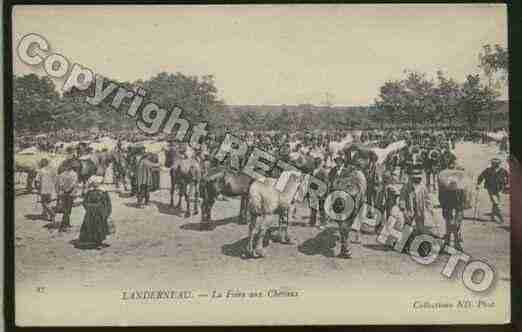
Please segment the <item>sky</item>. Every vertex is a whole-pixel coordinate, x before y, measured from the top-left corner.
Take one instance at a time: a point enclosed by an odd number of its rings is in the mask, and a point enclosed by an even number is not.
[[[482,46],[489,43],[507,46],[507,14],[505,6],[488,4],[432,5],[425,4],[409,5],[346,5],[143,6],[16,6],[13,10],[13,49],[27,33],[38,33],[46,38],[53,52],[62,54],[72,63],[79,63],[107,77],[122,81],[146,79],[162,71],[182,73],[188,75],[214,75],[220,98],[233,105],[325,103],[327,92],[333,105],[368,105],[373,103],[379,92],[379,88],[386,80],[400,79],[405,69],[425,72],[433,78],[439,68],[461,83],[468,74],[479,73],[478,56]],[[14,74],[20,75],[30,73],[45,74],[41,68],[28,66],[19,60],[14,53]],[[503,98],[507,98],[507,92],[503,90]]]

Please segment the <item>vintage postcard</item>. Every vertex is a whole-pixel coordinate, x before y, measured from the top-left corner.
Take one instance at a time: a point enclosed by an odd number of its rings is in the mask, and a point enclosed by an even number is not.
[[[314,5],[16,5],[12,7],[12,107],[14,154],[14,218],[13,222],[15,257],[15,317],[17,326],[77,326],[417,324],[505,324],[511,322],[509,125],[507,7],[499,4],[452,4]]]

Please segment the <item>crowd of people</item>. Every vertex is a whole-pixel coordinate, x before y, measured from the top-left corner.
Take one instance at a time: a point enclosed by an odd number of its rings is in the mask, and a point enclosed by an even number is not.
[[[379,130],[287,133],[283,132],[242,132],[233,134],[250,147],[257,147],[297,166],[333,187],[336,180],[358,171],[367,183],[365,197],[367,209],[363,217],[374,218],[377,211],[382,211],[381,228],[392,220],[401,224],[414,224],[417,232],[429,232],[433,224],[433,206],[431,193],[440,192],[438,176],[442,170],[456,170],[460,168],[458,158],[454,153],[455,145],[460,142],[486,143],[492,141],[485,131],[452,130]],[[34,146],[43,151],[65,154],[67,160],[80,160],[95,154],[95,169],[84,184],[86,191],[82,193],[82,204],[86,212],[80,231],[79,245],[100,248],[110,231],[111,201],[104,179],[107,164],[112,163],[113,183],[118,189],[121,184],[125,191],[130,184],[129,194],[136,197],[138,208],[149,204],[151,192],[159,189],[159,169],[173,168],[180,159],[193,159],[202,166],[201,175],[203,182],[210,168],[221,166],[212,156],[218,151],[224,135],[208,134],[198,149],[193,149],[187,144],[163,137],[156,139],[164,143],[164,159],[156,152],[149,152],[144,141],[151,138],[132,131],[110,132],[81,132],[61,131],[44,136],[32,135],[21,136],[16,139],[18,150]],[[36,180],[44,217],[54,223],[57,211],[63,215],[58,229],[63,232],[70,228],[70,217],[75,197],[82,181],[77,164],[64,162],[59,170],[52,168],[48,159],[44,158],[40,162]],[[490,166],[478,176],[477,187],[483,183],[489,195],[492,206],[491,219],[504,222],[500,211],[501,193],[506,190],[509,181],[507,171],[500,166],[500,159],[494,158]],[[460,194],[451,199],[452,203],[443,207],[443,215],[446,222],[446,233],[443,237],[448,245],[452,234],[457,249],[462,249],[463,236],[461,226],[465,201]],[[328,224],[329,219],[324,209],[324,200],[319,200],[319,208],[311,208],[310,226],[322,228]],[[370,151],[374,148],[384,148],[397,141],[403,141],[405,146],[389,153],[382,162],[375,154],[370,153],[364,157],[364,151]],[[88,145],[103,137],[108,137],[116,141],[112,150],[92,151]],[[507,135],[498,142],[500,151],[508,152]],[[357,226],[351,242],[360,243],[359,232]],[[340,253],[344,257],[351,257],[349,247]],[[344,143],[343,149],[333,149],[331,144]],[[63,143],[79,142],[63,150]],[[51,207],[53,194],[57,195],[55,208]],[[275,171],[267,175],[278,177]]]

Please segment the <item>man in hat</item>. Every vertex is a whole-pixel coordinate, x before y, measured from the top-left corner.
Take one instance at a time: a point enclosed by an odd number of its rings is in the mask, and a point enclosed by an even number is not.
[[[137,196],[137,204],[139,208],[144,201],[144,205],[148,205],[150,196],[150,189],[154,186],[153,177],[153,171],[159,169],[160,165],[155,157],[152,153],[147,153],[142,157],[138,163],[136,176],[138,189]]]
[[[366,176],[362,169],[363,165],[363,161],[359,158],[355,157],[350,159],[342,171],[341,177],[345,178],[351,176],[355,177],[359,186],[361,198],[362,196],[364,201],[365,200],[368,188],[368,181]],[[361,244],[360,235],[360,229],[363,223],[363,219],[367,219],[368,207],[365,202],[361,202],[360,210],[356,216],[351,228],[353,232],[353,236],[351,242],[355,244]]]
[[[451,152],[449,148],[443,148],[442,151],[440,158],[440,167],[441,169],[445,169],[449,168],[449,165],[456,162],[457,157]]]
[[[142,143],[137,145],[129,148],[128,159],[127,163],[129,168],[131,181],[131,196],[138,194],[139,188],[137,182],[138,163],[144,155],[146,150],[145,146]]]
[[[72,164],[67,164],[69,165],[64,166],[64,171],[58,176],[57,185],[57,191],[61,203],[63,208],[63,214],[62,221],[60,225],[60,232],[66,231],[67,229],[71,227],[70,221],[70,217],[72,210],[74,199],[73,195],[76,188],[78,184],[78,177],[77,173],[73,170]]]
[[[334,158],[335,166],[332,168],[328,174],[328,182],[332,185],[336,178],[339,178],[345,168],[345,165],[343,157],[341,155],[337,154]]]
[[[80,158],[80,157],[89,153],[89,146],[87,142],[80,142],[77,147],[77,157]]]
[[[423,167],[426,178],[426,185],[429,190],[437,191],[437,177],[440,165],[440,154],[435,144],[430,144],[427,148],[423,150],[423,159],[422,157]]]
[[[385,171],[382,176],[382,187],[383,189],[379,191],[377,198],[376,207],[384,213],[384,220],[387,220],[390,214],[391,208],[397,203],[395,198],[393,195],[394,192],[400,193],[400,180],[397,175],[390,171]]]
[[[444,238],[444,245],[450,245],[451,236],[453,233],[453,237],[456,249],[463,251],[462,245],[463,241],[461,224],[464,216],[465,196],[465,192],[463,189],[451,190],[447,190],[441,189],[439,192],[439,201],[442,208],[442,214],[445,221],[446,231]],[[453,159],[448,166],[448,170],[456,170],[456,163]]]
[[[504,168],[500,166],[501,160],[497,158],[493,158],[491,161],[491,166],[487,168],[479,175],[477,183],[477,188],[478,190],[482,182],[484,182],[484,186],[488,192],[490,200],[492,204],[491,221],[495,222],[495,216],[499,217],[499,222],[502,223],[504,222],[502,214],[500,208],[500,192],[505,191],[508,181],[508,173]]]
[[[317,226],[322,229],[327,223],[326,214],[324,208],[325,196],[319,198],[317,209],[316,207],[311,207],[311,215],[309,225],[312,227]],[[328,178],[328,171],[326,167],[325,162],[319,157],[314,158],[315,166],[316,166],[312,174],[316,178],[327,184]],[[319,212],[319,223],[317,223],[317,215]]]
[[[387,198],[385,210],[385,221],[379,225],[377,231],[377,235],[384,231],[389,233],[392,227],[395,229],[401,230],[405,223],[404,209],[404,205],[399,204],[400,192],[400,188],[396,185],[391,185],[386,189],[387,194]]]
[[[402,187],[399,204],[405,209],[406,218],[408,223],[415,224],[415,231],[422,234],[428,234],[432,233],[433,220],[434,214],[433,209],[433,205],[431,201],[431,197],[427,188],[422,182],[423,175],[421,165],[417,165],[413,164],[409,182]]]
[[[56,172],[49,165],[48,159],[44,158],[39,163],[40,168],[38,171],[36,181],[37,179],[37,187],[39,190],[40,195],[40,199],[43,210],[42,214],[45,219],[50,221],[54,223],[55,214],[53,210],[48,206],[52,200],[52,195],[55,190]]]

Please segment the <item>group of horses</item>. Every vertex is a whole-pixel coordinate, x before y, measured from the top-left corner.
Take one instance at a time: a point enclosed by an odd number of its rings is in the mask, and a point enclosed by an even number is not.
[[[211,211],[219,196],[236,197],[241,199],[239,215],[240,223],[249,224],[249,239],[247,253],[249,257],[263,257],[265,254],[262,243],[266,242],[271,216],[279,216],[279,223],[287,217],[293,204],[293,194],[302,183],[302,174],[312,174],[319,166],[318,160],[309,154],[297,153],[290,155],[288,162],[301,171],[291,171],[289,183],[282,192],[275,189],[273,185],[277,180],[277,175],[263,182],[257,181],[243,173],[224,166],[214,164],[211,158],[204,158],[200,156],[181,152],[176,156],[175,161],[169,168],[170,180],[170,206],[174,206],[174,198],[176,190],[178,191],[178,200],[176,207],[181,208],[183,198],[186,204],[185,217],[199,214],[199,201],[201,197],[201,226],[207,228],[212,228]],[[356,153],[359,160],[361,169],[374,169],[372,176],[363,184],[350,181],[341,188],[330,187],[330,190],[340,189],[351,194],[354,201],[358,205],[346,220],[339,222],[341,248],[347,240],[347,233],[354,220],[356,213],[366,201],[367,194],[382,186],[382,174],[391,159],[394,169],[404,145],[389,151],[382,149],[380,151],[352,143],[350,137],[337,142],[331,142],[329,147],[339,155]],[[115,149],[111,151],[101,151],[92,153],[85,157],[65,159],[58,167],[58,174],[71,167],[78,175],[78,179],[84,188],[87,180],[94,175],[104,176],[107,169],[112,165],[114,182],[117,187],[121,183],[126,191],[136,166],[131,167],[128,152]],[[168,151],[164,151],[164,155],[156,154],[156,160],[166,160]],[[282,227],[280,236],[284,239],[286,229]],[[386,162],[382,162],[380,154],[391,158],[384,158]],[[191,213],[191,199],[194,202]]]

